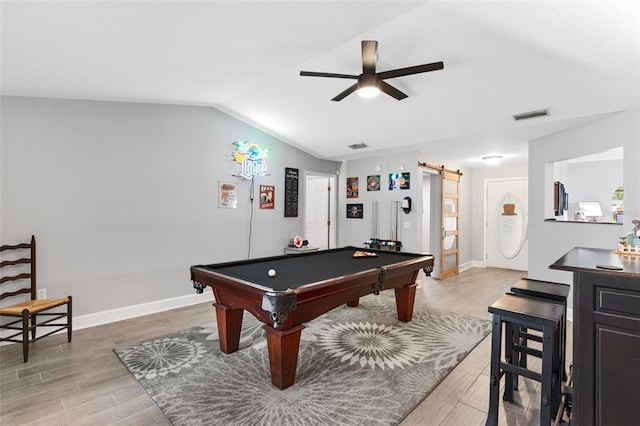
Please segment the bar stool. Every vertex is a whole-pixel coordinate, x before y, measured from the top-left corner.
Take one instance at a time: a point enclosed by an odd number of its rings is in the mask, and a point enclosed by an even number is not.
[[[555,303],[513,294],[506,294],[498,299],[495,303],[488,307],[488,311],[493,314],[492,331],[490,386],[490,401],[486,426],[498,425],[498,418],[500,379],[504,374],[506,382],[503,400],[513,402],[513,390],[514,376],[524,376],[541,383],[540,424],[548,426],[560,406],[561,392],[560,366],[561,358],[561,323],[563,319],[563,307]],[[519,359],[514,358],[514,342],[516,335],[514,328],[522,327],[542,332],[542,350],[540,354],[542,361],[541,373],[519,366]],[[505,360],[501,361],[502,326],[504,322],[505,328],[504,348]]]
[[[566,352],[566,332],[567,310],[567,300],[571,287],[566,284],[523,278],[511,287],[511,293],[530,297],[534,297],[559,303],[563,306],[563,315],[564,319],[561,323],[561,354],[562,376],[563,381],[567,381]],[[516,333],[520,332],[521,339],[517,340],[519,346],[527,346],[527,339],[532,338],[533,340],[540,341],[539,337],[531,337],[525,330],[516,330]],[[520,357],[520,367],[527,368],[527,352],[519,353]],[[517,389],[517,376],[514,383],[514,389]],[[532,355],[536,354],[528,353]]]

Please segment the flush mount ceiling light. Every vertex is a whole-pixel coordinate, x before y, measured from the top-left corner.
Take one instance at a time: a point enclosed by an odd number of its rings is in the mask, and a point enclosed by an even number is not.
[[[356,144],[348,145],[349,148],[354,149],[360,149],[368,147],[369,146],[365,143],[358,143],[360,144]]]
[[[482,159],[486,164],[491,165],[497,165],[500,161],[502,158],[502,156],[500,155],[489,155],[491,156],[486,156],[482,157]]]
[[[517,121],[527,119],[549,115],[549,110],[547,109],[539,109],[541,110],[536,110],[522,113],[516,114],[513,115],[514,120]]]

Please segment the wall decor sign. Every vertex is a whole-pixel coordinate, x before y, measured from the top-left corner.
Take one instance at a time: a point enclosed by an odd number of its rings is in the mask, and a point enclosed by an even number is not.
[[[260,209],[274,209],[275,201],[275,187],[271,185],[259,185],[260,193]]]
[[[237,208],[237,183],[224,181],[218,181],[218,208]]]
[[[298,217],[298,192],[299,170],[295,168],[285,168],[285,196],[284,217]]]
[[[380,189],[380,175],[369,175],[371,176],[367,176],[367,191],[379,191]]]
[[[395,190],[410,189],[410,173],[390,173],[389,176],[389,190]]]
[[[359,194],[359,178],[357,177],[350,177],[346,179],[346,184],[347,198],[358,198]]]
[[[252,179],[256,176],[265,176],[267,169],[266,161],[269,150],[261,147],[256,143],[234,141],[233,143],[236,149],[232,156],[235,162],[241,165],[240,177],[241,176],[247,179]]]
[[[363,218],[363,204],[347,204],[346,218],[350,218],[361,219]]]

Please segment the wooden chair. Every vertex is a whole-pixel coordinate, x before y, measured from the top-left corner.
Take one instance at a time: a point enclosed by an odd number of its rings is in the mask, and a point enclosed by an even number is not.
[[[30,242],[14,245],[0,245],[0,254],[3,259],[0,263],[2,274],[0,278],[0,287],[2,291],[0,295],[0,342],[6,342],[23,343],[23,361],[28,362],[29,344],[49,335],[67,329],[67,338],[70,343],[72,339],[72,297],[57,299],[37,299],[36,274],[36,241],[33,235]],[[24,298],[23,294],[30,294],[30,300],[7,306],[2,301],[9,298]],[[36,332],[38,327],[48,327],[54,329],[38,337]],[[64,307],[66,304],[66,311],[49,312],[55,308]],[[11,287],[9,282],[18,282],[17,289],[15,284]],[[7,323],[3,317],[10,317]],[[66,317],[66,323],[59,322]],[[8,275],[4,272],[8,271],[13,275]],[[12,334],[13,330],[18,332]],[[4,330],[12,330],[8,332]]]

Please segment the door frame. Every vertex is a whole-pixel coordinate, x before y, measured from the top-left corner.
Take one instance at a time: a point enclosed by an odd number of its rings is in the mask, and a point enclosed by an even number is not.
[[[308,192],[307,181],[311,178],[326,178],[328,183],[327,196],[328,197],[327,226],[328,239],[327,244],[327,248],[335,248],[337,244],[337,193],[336,188],[337,176],[333,174],[309,171],[304,171],[305,193],[305,206],[304,210],[305,214],[303,227],[306,227],[307,217],[309,210],[306,204],[306,200]]]
[[[422,210],[423,214],[420,223],[421,228],[420,235],[420,249],[422,253],[427,253],[433,255],[436,259],[440,259],[440,232],[439,232],[441,221],[441,180],[440,173],[436,170],[428,168],[422,168],[423,189],[422,194],[423,203]],[[434,262],[434,267],[430,277],[440,280],[440,262]],[[424,191],[425,186],[424,181],[428,179],[429,190],[428,194]]]

